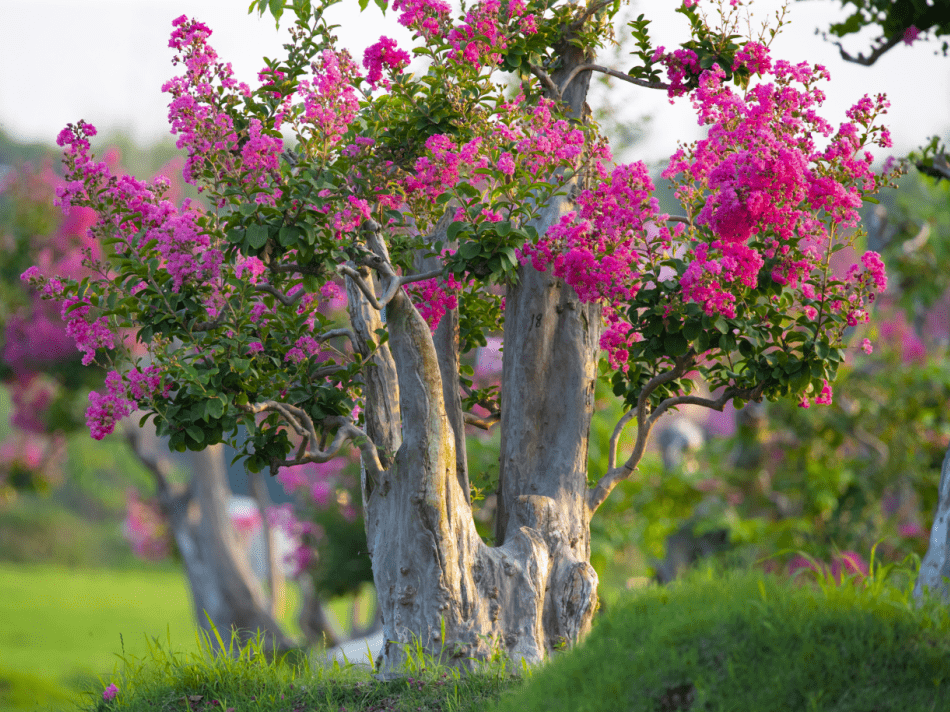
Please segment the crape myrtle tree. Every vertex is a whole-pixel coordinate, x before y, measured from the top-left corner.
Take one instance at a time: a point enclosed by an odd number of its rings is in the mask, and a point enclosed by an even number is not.
[[[210,30],[195,19],[177,18],[170,43],[182,73],[168,83],[171,125],[187,155],[185,178],[200,186],[210,207],[166,201],[163,185],[112,174],[88,152],[94,127],[81,121],[60,133],[68,179],[59,202],[98,211],[93,233],[107,251],[91,278],[73,283],[30,270],[24,276],[51,297],[71,302],[66,311],[80,348],[96,357],[106,345],[121,353],[133,339],[148,345],[149,361],[113,358],[104,393],[93,395],[87,415],[94,437],[102,437],[137,406],[178,449],[201,449],[232,438],[239,423],[251,433],[241,453],[252,470],[328,461],[353,446],[363,457],[362,507],[386,642],[378,662],[385,671],[401,666],[409,642],[462,666],[500,651],[531,664],[586,634],[597,606],[597,576],[590,564],[589,522],[617,484],[633,475],[654,423],[667,411],[688,403],[719,409],[766,397],[830,403],[846,326],[862,322],[886,279],[879,256],[869,252],[840,280],[828,268],[829,257],[858,234],[857,207],[890,178],[871,171],[870,145],[889,146],[888,132],[876,123],[888,105],[883,96],[862,98],[836,129],[819,115],[825,68],[771,58],[768,47],[775,29],[740,37],[741,3],[720,4],[709,21],[693,1],[678,8],[692,28],[692,40],[673,52],[652,45],[642,16],[629,25],[638,45],[631,71],[610,70],[595,63],[596,50],[611,39],[619,3],[479,2],[455,16],[442,0],[398,0],[390,8],[414,34],[413,52],[425,69],[409,73],[410,53],[385,36],[367,50],[361,67],[336,44],[321,4],[298,0],[286,58],[266,61],[255,90],[237,81],[208,44]],[[682,215],[660,214],[644,164],[615,165],[584,104],[591,73],[608,71],[631,84],[690,99],[709,136],[674,152],[664,176],[674,184]],[[493,545],[482,540],[473,524],[465,426],[502,429]],[[596,378],[607,379],[627,410],[612,433],[607,470],[588,472],[588,440]],[[496,332],[504,337],[501,391],[472,388],[461,358]],[[343,289],[348,299],[348,324],[327,319],[317,307]],[[618,457],[617,442],[628,424],[636,430],[632,448]],[[702,381],[714,396],[692,395]]]

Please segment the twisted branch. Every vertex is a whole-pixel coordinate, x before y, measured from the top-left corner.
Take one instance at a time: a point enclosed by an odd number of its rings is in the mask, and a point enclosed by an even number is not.
[[[330,427],[337,427],[337,432],[332,442],[324,449],[320,448],[313,420],[302,408],[276,401],[266,401],[241,407],[246,412],[255,414],[275,411],[303,440],[293,460],[275,461],[271,463],[272,473],[280,466],[292,466],[314,462],[323,463],[338,455],[343,445],[348,441],[352,441],[361,451],[368,471],[378,477],[383,471],[376,447],[365,432],[357,427],[350,418],[342,416],[334,416],[324,419],[323,423]]]
[[[859,54],[855,57],[845,50],[840,42],[833,43],[838,47],[840,55],[843,60],[865,66],[871,66],[884,54],[895,46],[902,40],[901,36],[896,35],[875,49],[866,58],[863,54]]]
[[[647,407],[651,394],[660,386],[682,376],[695,366],[695,354],[691,349],[686,355],[676,358],[672,369],[653,377],[642,389],[636,407],[624,414],[615,427],[611,436],[608,453],[608,471],[588,493],[588,504],[592,513],[602,504],[619,482],[630,477],[642,458],[649,435],[656,421],[670,408],[682,405],[698,405],[722,412],[726,403],[735,398],[752,401],[760,401],[766,384],[762,383],[752,388],[728,388],[716,399],[685,395],[669,397],[660,403],[647,416]],[[635,416],[637,423],[637,437],[631,454],[621,467],[616,466],[616,456],[619,437],[627,425]]]
[[[562,90],[557,86],[550,75],[539,66],[529,63],[528,65],[529,69],[545,86],[553,94],[555,99],[559,102],[563,100]]]

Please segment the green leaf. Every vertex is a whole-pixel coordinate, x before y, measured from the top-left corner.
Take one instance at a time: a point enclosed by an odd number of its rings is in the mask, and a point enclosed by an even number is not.
[[[186,429],[187,434],[194,440],[199,443],[203,443],[205,438],[204,431],[200,428],[196,426],[188,426]]]
[[[481,253],[481,245],[475,242],[469,241],[464,243],[460,247],[459,252],[464,259],[472,259]]]
[[[455,240],[458,234],[467,227],[467,223],[463,221],[454,221],[449,227],[447,231],[447,239],[451,241]]]
[[[246,237],[248,242],[252,248],[257,249],[263,248],[267,241],[268,237],[268,231],[267,227],[253,222],[247,229]]]
[[[723,334],[727,333],[729,330],[729,326],[726,320],[720,315],[713,321],[713,324],[718,331]]]
[[[285,226],[280,228],[278,235],[278,241],[281,246],[286,247],[291,247],[295,245],[302,231],[299,227],[293,226]]]
[[[207,401],[205,412],[206,416],[217,419],[223,416],[225,404],[220,398],[215,397]]]
[[[684,325],[682,331],[684,338],[691,342],[697,338],[701,330],[701,323],[696,320],[689,320]]]
[[[689,343],[682,333],[667,333],[664,338],[664,348],[667,353],[672,356],[681,356],[685,354],[689,347]]]

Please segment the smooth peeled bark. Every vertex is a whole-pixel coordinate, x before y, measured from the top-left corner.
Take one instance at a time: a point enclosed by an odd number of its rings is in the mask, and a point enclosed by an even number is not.
[[[576,574],[576,565],[562,532],[568,527],[552,499],[539,496],[521,496],[514,507],[521,527],[510,526],[503,546],[489,547],[477,535],[469,502],[456,477],[455,437],[445,409],[440,369],[432,336],[426,324],[403,292],[387,308],[390,344],[398,375],[404,438],[385,480],[388,485],[373,492],[367,511],[373,569],[386,642],[379,662],[383,673],[399,669],[416,645],[449,663],[468,667],[471,659],[487,659],[497,645],[513,659],[539,663],[561,640],[576,640],[591,601],[590,580]],[[557,591],[563,605],[554,611],[547,606],[549,590]]]
[[[928,588],[946,601],[950,601],[947,578],[950,577],[950,448],[943,463],[938,493],[938,502],[927,552],[922,561],[918,578],[914,590],[914,596],[919,601],[923,596],[923,589]]]

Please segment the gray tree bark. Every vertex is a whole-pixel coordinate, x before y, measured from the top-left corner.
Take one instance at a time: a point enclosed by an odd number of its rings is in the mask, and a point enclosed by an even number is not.
[[[947,579],[950,575],[950,448],[943,462],[939,487],[938,502],[927,552],[921,563],[921,568],[914,589],[914,596],[919,602],[922,598],[924,588],[929,589],[946,601],[950,601],[950,592]]]

